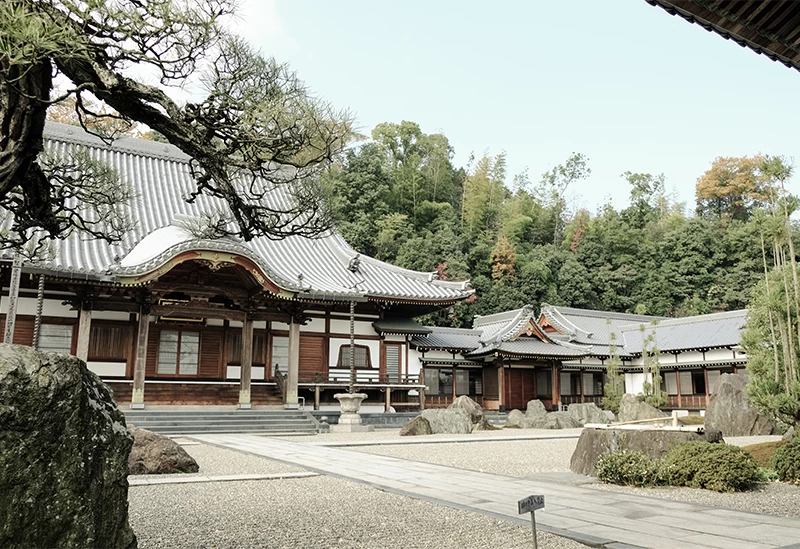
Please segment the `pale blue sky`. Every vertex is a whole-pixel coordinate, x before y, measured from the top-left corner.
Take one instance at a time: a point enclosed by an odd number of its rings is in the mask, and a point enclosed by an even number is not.
[[[617,207],[627,204],[628,186],[619,176],[624,170],[666,174],[668,190],[674,187],[693,212],[695,182],[715,157],[764,153],[799,157],[797,131],[800,126],[800,74],[639,0],[487,1],[243,0],[238,30],[265,53],[288,63],[323,98],[354,113],[360,130],[366,134],[379,122],[415,121],[426,133],[443,132],[456,150],[455,165],[465,165],[469,154],[508,152],[509,184],[513,175],[528,167],[532,181],[576,151],[589,156],[592,176],[571,190],[592,213],[610,196]]]

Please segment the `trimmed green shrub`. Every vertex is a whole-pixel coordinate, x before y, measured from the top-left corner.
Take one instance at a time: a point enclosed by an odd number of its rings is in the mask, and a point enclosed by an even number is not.
[[[597,477],[604,482],[622,485],[647,486],[654,484],[658,468],[656,463],[644,452],[623,450],[616,452],[608,453],[601,456],[596,465]]]
[[[759,481],[758,467],[752,456],[741,448],[726,444],[702,442],[688,442],[676,446],[665,455],[661,462],[659,473],[660,478],[669,485],[702,488],[722,492],[729,492],[745,490]]]
[[[776,450],[773,460],[773,467],[782,481],[796,483],[800,483],[800,437],[794,436],[791,440]]]

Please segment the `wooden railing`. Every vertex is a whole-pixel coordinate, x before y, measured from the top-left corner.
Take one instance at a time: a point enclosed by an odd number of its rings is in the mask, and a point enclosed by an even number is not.
[[[676,395],[672,395],[668,396],[668,400],[665,408],[670,409],[694,409],[698,410],[705,409],[707,405],[706,395],[702,394],[703,395],[682,395],[679,397]]]
[[[390,376],[375,369],[356,369],[356,383],[360,385],[367,384],[398,384],[419,385],[419,376],[415,374],[410,375]],[[302,372],[299,378],[299,383],[313,383],[317,384],[334,383],[348,383],[350,380],[350,370],[343,368],[331,368],[327,371],[309,372]]]
[[[562,395],[559,397],[562,405],[567,405],[575,403],[594,403],[599,407],[601,403],[602,396],[585,396],[581,397],[581,395]]]

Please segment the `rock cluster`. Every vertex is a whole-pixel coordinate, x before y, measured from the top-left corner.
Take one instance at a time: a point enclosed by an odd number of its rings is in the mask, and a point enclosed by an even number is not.
[[[667,414],[645,402],[640,400],[637,396],[630,394],[624,394],[621,400],[618,416],[618,422],[628,422],[667,417]]]
[[[446,409],[426,409],[418,416],[406,424],[400,431],[400,436],[408,436],[430,434],[467,434],[477,430],[489,430],[494,428],[484,418],[482,407],[467,396],[460,396]]]
[[[562,429],[583,427],[586,423],[608,423],[609,419],[606,414],[593,403],[570,404],[567,411],[548,412],[540,400],[532,400],[527,403],[525,414],[518,410],[513,410],[507,414],[506,427],[516,427],[524,429]]]
[[[420,416],[424,418],[430,423],[432,434],[469,434],[472,430],[472,422],[469,414],[466,410],[459,408],[453,409],[425,409]]]
[[[128,521],[128,457],[133,439],[108,387],[77,358],[61,354],[38,352],[26,346],[0,344],[0,518],[0,547],[9,548],[35,547],[94,547],[131,549],[136,547],[136,539]]]
[[[698,441],[704,441],[719,442],[721,438],[718,433],[699,434],[695,432],[679,431],[671,431],[656,429],[594,429],[586,428],[582,432],[570,462],[570,468],[572,472],[591,476],[595,475],[595,469],[597,461],[603,454],[623,450],[643,452],[655,459],[660,459],[674,446],[683,442]]]
[[[198,464],[181,446],[165,436],[140,428],[132,427],[132,432],[134,436],[134,443],[128,461],[129,473],[133,475],[148,474],[195,473],[199,470]]]
[[[705,424],[707,428],[720,430],[726,436],[756,436],[776,434],[778,431],[774,423],[768,418],[762,415],[748,403],[745,390],[747,383],[747,378],[740,374],[722,374],[719,378],[715,393],[711,398],[705,414]]]

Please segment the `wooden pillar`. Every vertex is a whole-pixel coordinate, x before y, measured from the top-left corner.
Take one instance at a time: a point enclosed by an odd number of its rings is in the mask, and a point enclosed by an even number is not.
[[[391,393],[392,389],[388,387],[386,387],[385,392],[385,412],[389,413],[391,406]]]
[[[145,374],[148,342],[149,324],[149,314],[143,306],[139,314],[136,349],[136,356],[134,366],[132,397],[130,405],[131,409],[144,409],[144,394]]]
[[[580,394],[581,399],[581,403],[585,402],[584,378],[584,370],[579,370]]]
[[[704,376],[705,384],[704,382],[705,388],[705,400],[706,406],[707,408],[710,400],[710,390],[708,380],[708,370],[704,366],[703,371]]]
[[[314,394],[315,392],[314,409],[315,411],[320,409],[320,387],[317,383],[315,386]]]
[[[293,319],[289,326],[288,357],[288,369],[285,388],[285,407],[288,409],[295,409],[299,408],[298,389],[299,365],[300,335],[300,324]]]
[[[682,395],[680,379],[680,371],[676,369],[675,371],[676,375],[677,398],[677,405],[679,408],[682,407]]]
[[[560,411],[560,373],[557,367],[555,362],[553,362],[552,367],[552,379],[551,383],[552,401],[552,405],[555,409]]]
[[[242,345],[241,358],[240,381],[239,409],[249,409],[252,407],[251,400],[251,381],[252,359],[253,337],[253,321],[249,318],[245,318],[242,329]]]
[[[425,410],[425,381],[424,366],[420,366],[420,372],[418,380],[420,385],[422,385],[418,392],[419,394],[420,411]]]
[[[503,363],[502,358],[499,358],[497,364],[498,362],[498,382],[499,404],[500,407],[505,408],[506,402],[504,371]]]
[[[79,312],[78,335],[76,357],[87,363],[88,359],[89,344],[91,331],[91,321],[92,313],[90,309],[82,307]]]

